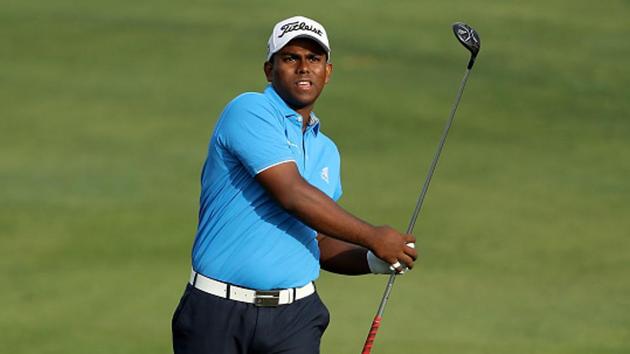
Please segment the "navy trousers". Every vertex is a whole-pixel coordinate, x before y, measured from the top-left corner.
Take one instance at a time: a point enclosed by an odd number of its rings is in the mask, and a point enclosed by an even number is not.
[[[329,322],[329,313],[316,292],[291,304],[274,307],[260,307],[250,304],[226,299],[203,292],[188,284],[172,318],[173,349],[176,354],[319,354],[320,340]]]

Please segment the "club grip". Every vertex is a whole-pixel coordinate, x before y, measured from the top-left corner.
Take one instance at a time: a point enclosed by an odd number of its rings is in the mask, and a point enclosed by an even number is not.
[[[380,326],[381,320],[381,316],[377,315],[374,319],[371,326],[369,333],[364,345],[362,352],[362,354],[370,354],[373,344],[375,337]]]

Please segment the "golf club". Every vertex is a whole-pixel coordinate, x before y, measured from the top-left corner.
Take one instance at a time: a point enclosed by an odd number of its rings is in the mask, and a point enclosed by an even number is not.
[[[480,40],[476,31],[469,26],[460,22],[452,24],[452,29],[458,41],[472,53],[463,79],[461,83],[454,103],[451,110],[449,118],[445,126],[438,146],[431,164],[406,232],[408,234],[412,233],[418,217],[432,177],[434,172],[451,126],[467,80],[480,48]],[[384,310],[392,290],[397,273],[394,272],[390,275],[376,315],[373,321],[367,338],[363,347],[362,354],[370,354],[373,346],[373,343],[381,322]]]

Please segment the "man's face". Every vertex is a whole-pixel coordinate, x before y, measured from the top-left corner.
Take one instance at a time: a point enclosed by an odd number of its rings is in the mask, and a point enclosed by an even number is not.
[[[274,54],[270,61],[265,63],[264,68],[267,79],[278,93],[289,106],[296,110],[306,109],[310,111],[325,85],[329,80],[332,70],[332,64],[328,64],[326,54],[323,48],[314,41],[309,39],[299,38],[291,41],[279,51]]]

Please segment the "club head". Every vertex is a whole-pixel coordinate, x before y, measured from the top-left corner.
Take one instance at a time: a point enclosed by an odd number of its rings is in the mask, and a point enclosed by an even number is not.
[[[472,68],[472,65],[480,49],[480,38],[477,32],[471,27],[464,23],[460,22],[457,22],[452,25],[453,32],[461,44],[468,49],[471,53],[471,59],[468,68]]]

